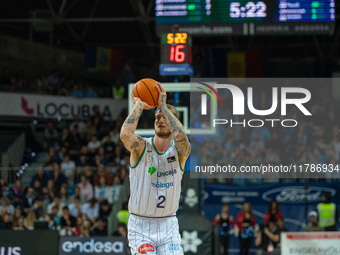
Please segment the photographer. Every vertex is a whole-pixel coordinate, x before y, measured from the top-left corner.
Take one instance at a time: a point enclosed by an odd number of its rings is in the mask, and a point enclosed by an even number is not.
[[[278,244],[280,240],[280,232],[277,228],[275,222],[271,221],[269,221],[269,222],[265,224],[260,226],[260,230],[255,240],[255,245],[259,247],[257,251],[256,255],[280,255],[280,249],[278,246]]]

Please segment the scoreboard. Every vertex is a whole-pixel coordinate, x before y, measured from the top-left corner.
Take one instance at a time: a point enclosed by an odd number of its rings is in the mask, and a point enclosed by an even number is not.
[[[159,36],[163,33],[172,31],[181,32],[185,32],[194,36],[231,35],[271,35],[276,34],[281,35],[314,34],[333,34],[336,17],[335,0],[262,0],[258,1],[236,0],[156,0],[156,31]]]
[[[165,34],[162,34],[161,41],[161,64],[192,64],[192,60],[191,49],[192,43],[190,35],[186,33],[169,33]]]
[[[193,69],[191,65],[192,63],[192,42],[191,35],[184,33],[163,33],[161,36],[161,57],[160,68],[159,70],[161,75],[188,75],[193,76]]]

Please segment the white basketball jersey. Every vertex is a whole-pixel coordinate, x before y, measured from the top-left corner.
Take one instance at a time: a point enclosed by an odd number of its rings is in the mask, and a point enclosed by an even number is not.
[[[130,213],[141,216],[159,218],[174,215],[178,209],[181,190],[181,180],[184,171],[181,168],[179,160],[178,153],[173,141],[165,153],[158,153],[154,146],[152,138],[145,138],[145,148],[136,166],[132,167],[130,165],[130,190],[129,209]]]

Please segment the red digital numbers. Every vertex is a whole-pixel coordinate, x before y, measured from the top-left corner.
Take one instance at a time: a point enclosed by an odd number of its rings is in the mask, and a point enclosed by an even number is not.
[[[186,48],[185,47],[185,45],[178,45],[174,46],[171,46],[170,51],[170,62],[172,62],[181,63],[185,61],[185,52],[179,50]]]

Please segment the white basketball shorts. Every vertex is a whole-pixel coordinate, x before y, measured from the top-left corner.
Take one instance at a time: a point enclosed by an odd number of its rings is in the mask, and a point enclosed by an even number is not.
[[[136,216],[130,214],[128,225],[128,235],[129,245],[131,249],[131,255],[183,255],[183,251],[181,245],[181,238],[179,232],[178,220],[175,216],[171,217],[161,218],[144,218]]]

